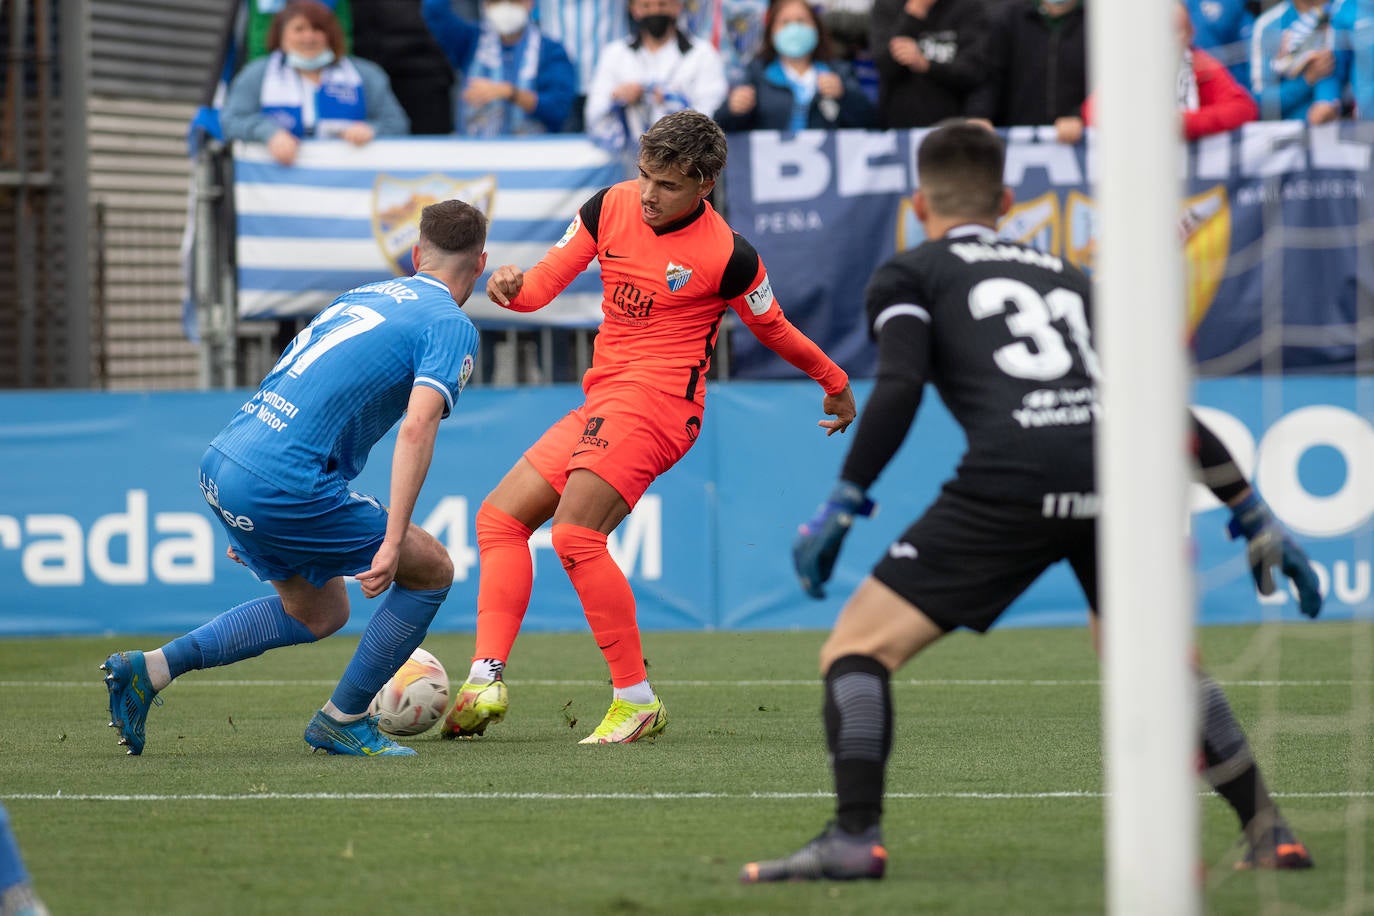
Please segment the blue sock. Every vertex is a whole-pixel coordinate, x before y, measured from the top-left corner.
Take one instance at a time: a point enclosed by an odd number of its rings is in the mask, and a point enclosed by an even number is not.
[[[28,882],[29,876],[25,868],[16,839],[10,827],[7,812],[3,805],[0,805],[0,893],[16,885]]]
[[[411,590],[394,584],[365,628],[358,646],[330,700],[345,715],[358,715],[364,713],[375,695],[421,643],[431,622],[450,589]]]
[[[269,649],[316,641],[316,637],[305,624],[285,613],[280,596],[273,595],[249,601],[221,614],[202,626],[162,647],[173,679],[188,671],[226,665],[263,654]]]

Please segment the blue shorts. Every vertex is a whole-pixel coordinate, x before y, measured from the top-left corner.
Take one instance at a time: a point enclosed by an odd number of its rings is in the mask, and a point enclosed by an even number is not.
[[[205,452],[200,465],[200,489],[212,512],[227,531],[229,543],[246,566],[262,581],[283,581],[299,575],[318,587],[339,576],[354,575],[368,570],[386,532],[387,510],[373,497],[353,492],[343,485],[308,498],[285,492],[234,462],[212,447]]]

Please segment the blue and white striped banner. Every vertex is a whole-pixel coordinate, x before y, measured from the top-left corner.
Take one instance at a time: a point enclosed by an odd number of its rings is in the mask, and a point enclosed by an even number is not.
[[[262,144],[234,144],[239,317],[249,319],[313,316],[341,292],[390,274],[410,275],[410,250],[416,236],[420,209],[437,200],[460,198],[484,210],[489,215],[488,270],[508,263],[529,269],[558,240],[581,204],[599,189],[628,177],[623,160],[578,136],[506,140],[423,138],[379,140],[360,148],[341,141],[312,141],[302,144],[296,163],[286,168],[273,162]],[[488,275],[483,276],[465,310],[486,325],[524,323],[573,327],[599,324],[602,287],[595,261],[553,304],[533,316],[499,309],[482,294]]]

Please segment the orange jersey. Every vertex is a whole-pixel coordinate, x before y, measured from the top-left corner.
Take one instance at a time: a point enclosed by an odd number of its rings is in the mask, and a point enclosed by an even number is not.
[[[603,379],[633,381],[704,404],[705,381],[727,307],[735,310],[757,339],[820,384],[828,395],[842,391],[848,377],[821,349],[787,320],[773,295],[768,274],[756,251],[705,201],[686,217],[656,231],[643,221],[637,180],[629,180],[600,191],[583,205],[560,241],[524,276],[523,287],[508,307],[525,313],[547,306],[596,256],[604,283],[603,320],[595,340],[593,363],[583,379],[584,391]]]

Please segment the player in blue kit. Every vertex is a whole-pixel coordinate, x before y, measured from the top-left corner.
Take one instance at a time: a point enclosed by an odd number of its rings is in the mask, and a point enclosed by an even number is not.
[[[412,256],[416,275],[364,285],[340,296],[295,337],[255,394],[212,441],[200,463],[200,488],[228,535],[230,556],[273,585],[276,595],[249,600],[155,651],[114,653],[104,662],[112,722],[131,755],[143,752],[148,709],[172,680],[188,671],[231,664],[281,646],[313,642],[339,630],[350,616],[343,576],[356,575],[366,598],[383,596],[333,694],[304,731],[307,744],[330,753],[364,756],[410,756],[416,752],[385,737],[366,711],[371,699],[418,647],[452,583],[453,566],[445,547],[410,520],[431,460],[439,422],[449,415],[473,368],[479,333],[461,309],[485,267],[486,217],[466,203],[450,199],[424,208]],[[376,498],[349,490],[374,445],[401,419],[393,458],[388,509]]]

